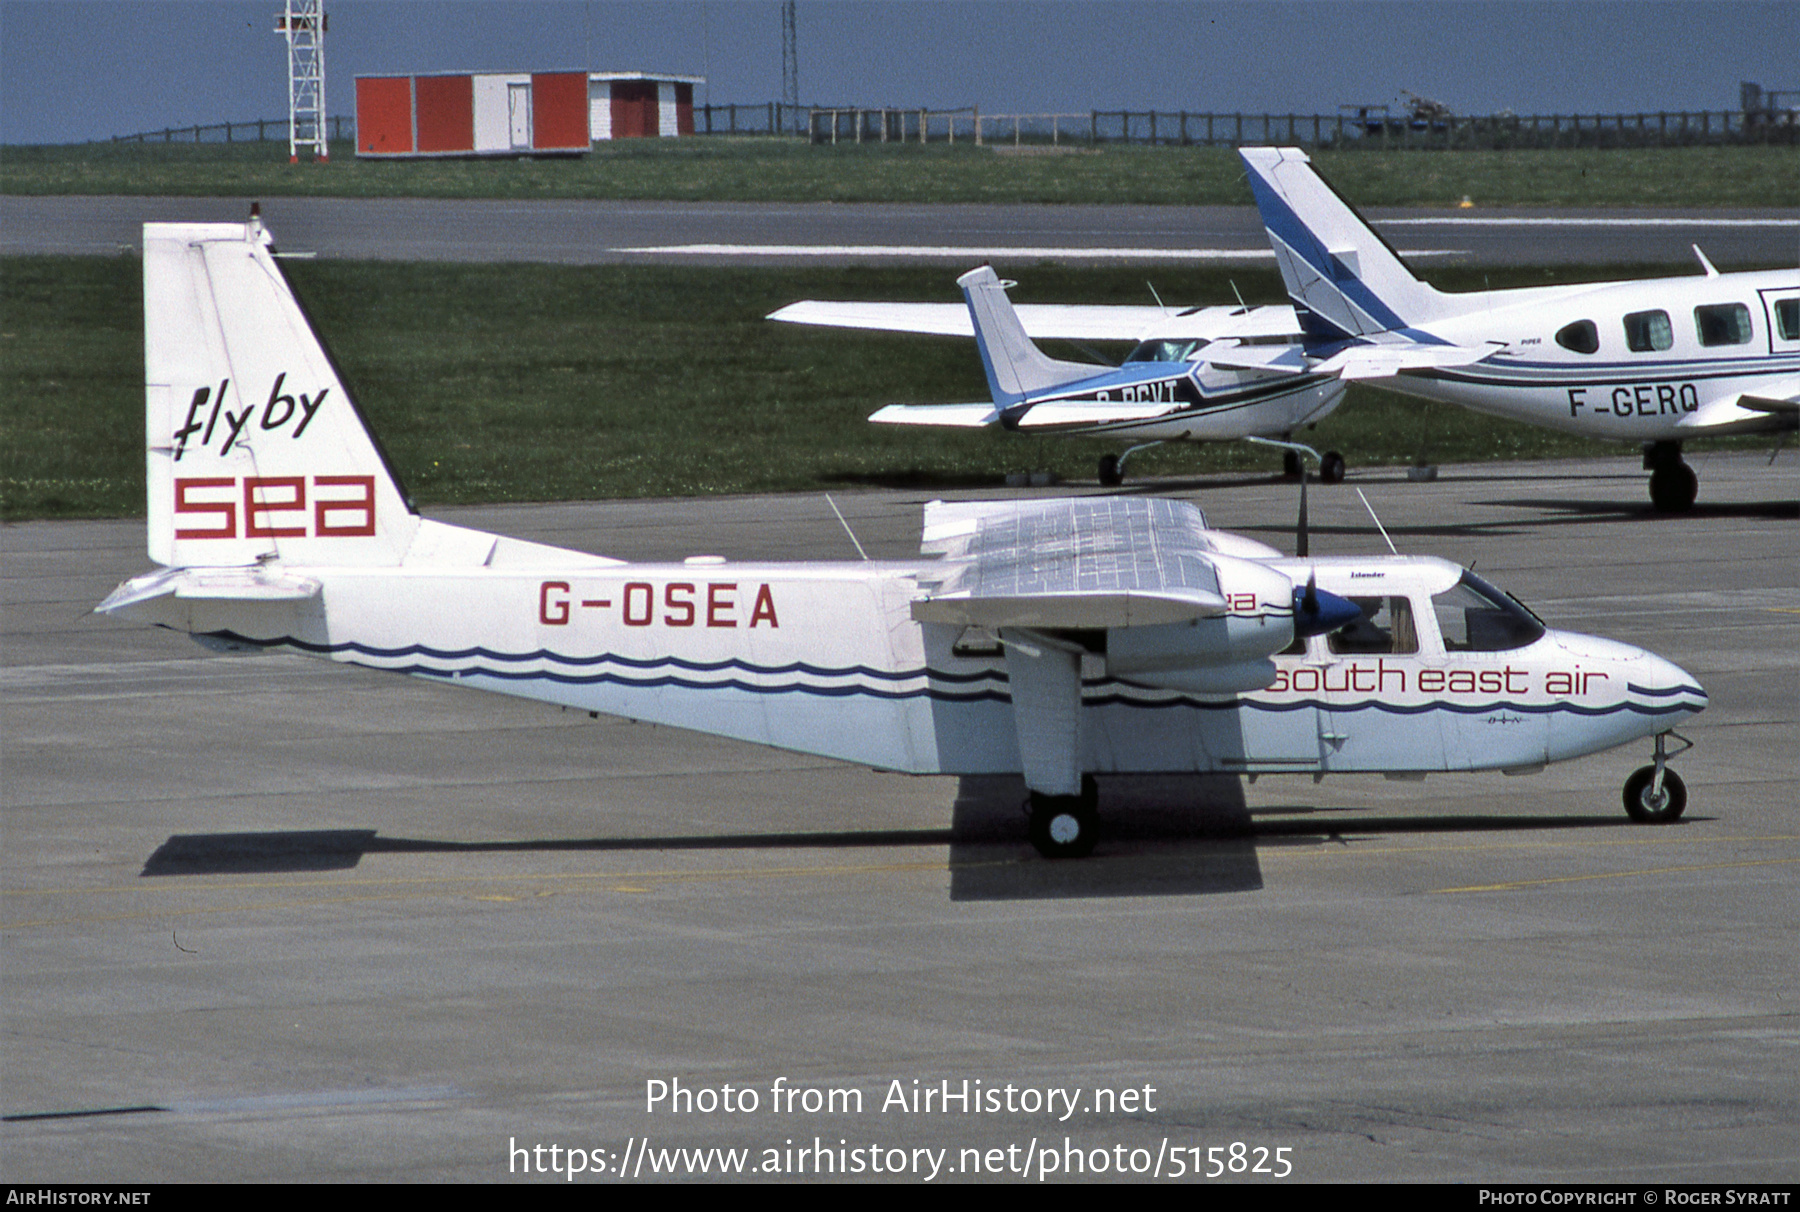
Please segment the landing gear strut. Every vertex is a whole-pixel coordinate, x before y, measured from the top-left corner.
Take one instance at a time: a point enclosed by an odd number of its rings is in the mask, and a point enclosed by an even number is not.
[[[1098,835],[1097,785],[1092,775],[1083,775],[1080,794],[1075,796],[1052,796],[1032,791],[1029,802],[1029,835],[1033,845],[1044,858],[1055,859],[1084,857],[1093,851]]]
[[[1117,487],[1123,483],[1125,476],[1125,466],[1128,459],[1136,453],[1161,445],[1161,440],[1132,446],[1120,455],[1106,455],[1099,460],[1097,475],[1100,484],[1107,487]]]
[[[1685,512],[1692,507],[1697,497],[1697,475],[1681,458],[1681,444],[1677,441],[1657,441],[1644,447],[1644,466],[1651,471],[1649,491],[1655,510],[1667,513]]]
[[[1665,764],[1671,755],[1665,748],[1666,740],[1672,736],[1683,743],[1683,749],[1674,751],[1678,754],[1693,746],[1691,742],[1675,733],[1662,733],[1655,737],[1654,764],[1639,769],[1625,783],[1623,795],[1624,807],[1631,819],[1639,823],[1652,824],[1672,823],[1682,815],[1687,803],[1685,787],[1678,775]]]

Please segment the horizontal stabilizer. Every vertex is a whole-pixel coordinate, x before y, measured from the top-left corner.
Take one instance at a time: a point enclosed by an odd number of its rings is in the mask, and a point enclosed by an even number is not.
[[[1258,345],[1237,345],[1233,343],[1219,342],[1207,347],[1204,356],[1207,362],[1217,367],[1233,369],[1282,371],[1293,373],[1305,373],[1314,368],[1308,366],[1302,349],[1298,344]]]
[[[1345,381],[1391,378],[1405,371],[1468,366],[1493,356],[1497,347],[1480,348],[1445,345],[1353,345],[1311,368],[1317,373],[1334,374]]]
[[[874,423],[918,426],[979,428],[999,422],[1000,412],[992,402],[984,403],[925,405],[889,405],[870,415],[869,420]]]
[[[1032,405],[1019,417],[1018,428],[1022,430],[1048,429],[1149,420],[1180,411],[1185,405],[1179,401],[1103,401],[1072,399],[1042,401]]]
[[[121,585],[95,608],[96,613],[130,615],[132,608],[166,597],[182,600],[254,602],[294,602],[311,600],[321,593],[321,583],[313,578],[253,566],[236,568],[216,567],[189,569],[165,569],[135,578]]]

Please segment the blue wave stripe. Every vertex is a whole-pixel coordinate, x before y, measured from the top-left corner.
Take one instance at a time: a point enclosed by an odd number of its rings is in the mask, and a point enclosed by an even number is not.
[[[907,681],[922,683],[909,688],[800,681],[776,684],[734,678],[701,679],[670,673],[654,677],[633,677],[619,673],[572,674],[548,670],[495,669],[479,666],[456,668],[408,664],[376,666],[381,670],[451,682],[473,678],[505,682],[541,682],[562,685],[609,685],[632,689],[734,690],[759,695],[804,694],[829,698],[864,697],[888,701],[915,699],[955,703],[1012,702],[1003,671],[995,669],[969,674],[951,674],[924,667],[908,671],[871,671],[874,681],[892,684]],[[1540,705],[1497,702],[1462,704],[1439,701],[1405,705],[1373,700],[1347,704],[1313,698],[1275,703],[1233,698],[1207,699],[1180,694],[1153,698],[1116,689],[1129,684],[1106,678],[1084,684],[1083,705],[1090,707],[1118,706],[1150,710],[1253,711],[1279,714],[1310,709],[1342,714],[1371,712],[1402,717],[1444,711],[1466,716],[1502,711],[1549,716],[1564,714],[1594,718],[1624,713],[1653,716],[1698,712],[1706,706],[1704,692],[1690,686],[1658,691],[1630,685],[1631,692],[1655,698],[1690,695],[1701,701],[1646,703],[1627,701],[1599,708],[1565,704]],[[630,662],[639,669],[674,666],[690,672],[736,671],[767,675],[800,673],[812,677],[856,677],[861,669],[819,671],[803,664],[764,668],[739,661],[703,665],[669,658],[659,662]],[[311,653],[368,652],[368,647],[350,643],[328,646],[297,640],[250,640],[227,631],[210,634],[263,648],[290,647]],[[420,650],[437,657],[436,651],[415,644],[405,649],[371,651],[410,654]],[[966,686],[986,682],[984,689],[947,690],[941,685]]]

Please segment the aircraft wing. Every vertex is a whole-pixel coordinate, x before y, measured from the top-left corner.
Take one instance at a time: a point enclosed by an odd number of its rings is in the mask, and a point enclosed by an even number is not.
[[[842,302],[805,300],[781,308],[766,318],[786,323],[880,331],[973,337],[975,331],[965,303]],[[1170,318],[1170,313],[1156,306],[1027,304],[1016,306],[1019,319],[1030,338],[1136,342],[1145,331]]]
[[[944,579],[911,608],[916,621],[1008,628],[1092,629],[1177,623],[1226,615],[1228,602],[1220,590],[1217,553],[1208,540],[1204,516],[1192,503],[1157,499],[1097,497],[1036,502],[930,503],[926,508],[924,551],[944,558]]]

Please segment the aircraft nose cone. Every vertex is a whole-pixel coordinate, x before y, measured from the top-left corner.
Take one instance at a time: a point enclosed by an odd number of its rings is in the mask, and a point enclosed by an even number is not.
[[[1697,678],[1673,662],[1651,653],[1645,653],[1640,668],[1632,672],[1645,678],[1641,686],[1634,676],[1630,689],[1670,713],[1697,714],[1708,705],[1709,697]]]
[[[1363,615],[1361,609],[1349,600],[1310,585],[1302,587],[1295,586],[1293,600],[1296,637],[1302,637],[1328,633],[1355,621]]]

